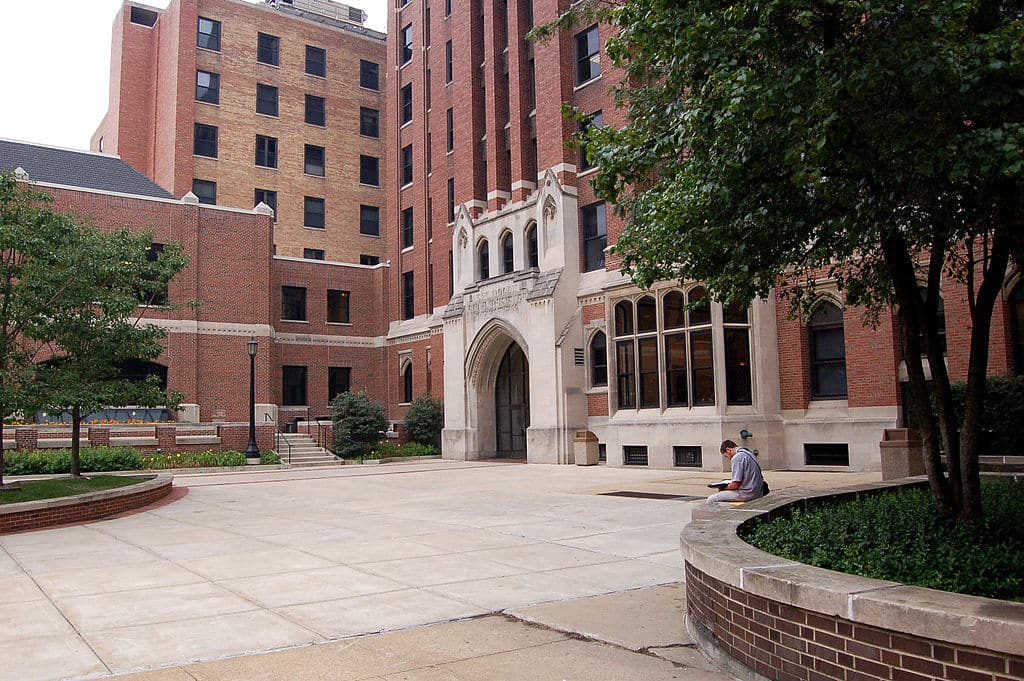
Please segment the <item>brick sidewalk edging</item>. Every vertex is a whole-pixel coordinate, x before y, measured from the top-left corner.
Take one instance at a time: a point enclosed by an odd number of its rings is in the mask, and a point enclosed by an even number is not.
[[[138,484],[57,499],[23,502],[0,506],[0,535],[9,533],[93,520],[121,513],[149,505],[165,497],[172,491],[173,476],[170,472],[136,476],[150,479]]]
[[[870,579],[809,566],[762,552],[742,540],[736,533],[745,522],[817,496],[835,496],[836,492],[813,494],[783,491],[736,508],[708,506],[693,510],[693,520],[683,529],[680,539],[686,572],[687,630],[705,652],[738,676],[786,681],[817,681],[822,679],[924,681],[937,678],[973,681],[1024,681],[1024,603],[982,598]],[[842,496],[871,492],[908,483],[904,480],[840,490]]]

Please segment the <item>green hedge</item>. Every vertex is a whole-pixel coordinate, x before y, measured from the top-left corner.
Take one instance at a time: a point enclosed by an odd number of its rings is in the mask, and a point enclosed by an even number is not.
[[[873,578],[972,595],[1013,600],[1024,600],[1024,493],[1024,478],[984,477],[982,490],[985,519],[979,524],[957,526],[937,515],[931,493],[923,487],[865,495],[850,500],[809,502],[806,508],[795,507],[788,515],[752,525],[741,533],[746,541],[769,553],[815,566]]]
[[[415,442],[410,442],[403,444],[392,443],[388,441],[382,441],[375,446],[369,455],[364,458],[375,459],[392,458],[418,456],[436,455],[440,452],[436,447]]]
[[[181,452],[144,454],[131,447],[119,446],[115,447],[83,447],[79,453],[82,473],[152,469],[159,470],[169,469],[244,466],[246,462],[244,454],[236,451]],[[4,475],[66,474],[70,472],[70,450],[65,449],[27,450],[5,451]],[[261,451],[261,464],[280,464],[280,458],[272,451]]]

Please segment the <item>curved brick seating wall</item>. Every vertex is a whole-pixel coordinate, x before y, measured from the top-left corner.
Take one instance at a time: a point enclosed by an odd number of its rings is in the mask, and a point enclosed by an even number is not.
[[[821,679],[915,681],[958,679],[969,681],[1024,681],[1024,604],[961,595],[837,573],[772,556],[745,543],[736,533],[743,522],[804,500],[806,496],[782,492],[739,507],[703,507],[694,511],[693,520],[681,533],[681,549],[686,566],[687,629],[703,650],[739,676],[754,676],[751,671],[775,681],[816,681]],[[841,492],[855,493],[893,486],[885,483]]]
[[[166,497],[172,490],[173,475],[166,472],[154,475],[143,476],[151,479],[137,485],[107,490],[66,498],[17,503],[0,507],[0,534],[93,520],[146,506]]]

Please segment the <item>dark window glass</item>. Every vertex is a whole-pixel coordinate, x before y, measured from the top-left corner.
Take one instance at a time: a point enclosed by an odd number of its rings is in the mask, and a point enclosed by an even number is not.
[[[327,321],[330,323],[350,323],[350,292],[341,290],[328,290],[327,295]]]
[[[282,298],[282,306],[281,319],[286,320],[304,321],[307,319],[306,312],[306,287],[282,286],[281,292]]]
[[[256,111],[261,114],[278,117],[278,88],[273,86],[262,84],[257,84],[256,99]]]
[[[453,80],[453,50],[452,41],[450,40],[446,42],[445,51],[445,82],[450,84]]]
[[[685,301],[682,292],[678,291],[671,291],[663,298],[663,310],[664,324],[666,329],[680,328],[685,326]]]
[[[272,35],[262,33],[258,33],[257,62],[275,66],[279,65],[280,38]]]
[[[673,446],[674,464],[677,467],[685,467],[702,468],[702,448],[699,446]]]
[[[414,239],[413,208],[409,207],[402,210],[401,215],[401,247],[404,249],[412,246]]]
[[[445,4],[444,15],[446,17],[450,16],[452,11],[452,0],[445,0]]]
[[[810,382],[812,399],[841,399],[847,397],[847,385],[843,315],[839,307],[824,301],[817,308],[808,322]]]
[[[362,265],[371,266],[378,265],[380,261],[379,256],[373,255],[369,255],[361,254],[360,257],[360,264]]]
[[[690,333],[691,347],[691,372],[693,388],[693,406],[715,405],[712,333],[710,329],[706,330],[698,331]]]
[[[360,60],[360,87],[376,91],[379,90],[379,65],[375,62],[364,60]]]
[[[213,104],[219,104],[219,74],[201,70],[197,70],[195,99],[198,101]]]
[[[400,38],[401,51],[400,52],[400,63],[404,64],[410,61],[413,55],[413,28],[411,23],[401,29]]]
[[[137,297],[142,305],[158,306],[167,304],[168,298],[168,285],[166,282],[159,286],[156,286],[151,275],[145,274],[141,277],[149,283],[148,290],[140,290]],[[146,261],[152,263],[157,262],[166,247],[163,243],[152,242],[147,249],[146,254]]]
[[[526,236],[528,266],[532,268],[539,267],[539,257],[537,231],[536,222],[527,229]]]
[[[665,336],[666,394],[668,406],[686,406],[688,402],[687,346],[685,333]]]
[[[282,366],[282,406],[305,406],[307,402],[307,393],[306,389],[307,377],[307,366]]]
[[[485,280],[489,278],[489,242],[485,239],[480,244],[478,248],[478,261],[479,277],[481,280]]]
[[[594,25],[576,35],[577,85],[586,82],[601,74],[598,27]]]
[[[608,378],[607,353],[607,343],[605,333],[598,331],[593,337],[590,344],[591,378],[591,387],[607,386]]]
[[[402,372],[402,403],[411,403],[413,399],[413,370],[411,362],[405,365]]]
[[[135,6],[131,6],[130,11],[130,21],[136,24],[151,27],[155,24],[159,16],[157,12],[140,7]]]
[[[596,167],[590,151],[585,144],[581,144],[580,149],[580,172]],[[589,129],[593,127],[601,127],[603,124],[603,117],[602,112],[598,111],[590,116],[585,122],[581,123],[581,133],[585,133]]]
[[[727,405],[747,405],[752,404],[752,392],[750,366],[750,349],[749,332],[747,328],[726,328],[724,332],[726,372],[726,389]]]
[[[634,333],[633,312],[633,302],[626,300],[617,303],[614,309],[615,325],[615,336],[631,335]]]
[[[376,236],[380,236],[380,210],[378,206],[360,205],[360,233],[365,235]]]
[[[323,177],[325,174],[325,148],[320,146],[310,145],[304,145],[304,170],[305,174]]]
[[[414,273],[411,271],[402,273],[402,297],[403,319],[413,319],[415,315]]]
[[[255,165],[265,167],[276,168],[278,163],[277,154],[277,138],[258,135],[256,136],[255,159]]]
[[[502,262],[502,273],[509,273],[514,271],[514,247],[511,233],[506,233],[501,240]]]
[[[805,465],[818,465],[849,466],[849,449],[848,444],[844,443],[840,444],[820,444],[804,443]]]
[[[360,183],[375,186],[379,186],[379,158],[365,155],[360,155]]]
[[[310,75],[326,77],[326,51],[318,47],[306,45],[305,72]]]
[[[454,124],[453,109],[449,108],[446,113],[446,148],[447,152],[452,152],[454,148]]]
[[[748,311],[745,306],[735,301],[723,306],[723,318],[725,323],[742,323],[744,324],[748,322]]]
[[[636,303],[637,315],[637,333],[642,333],[653,332],[657,330],[656,304],[654,298],[650,296],[644,296]]]
[[[338,395],[350,391],[351,387],[351,367],[328,367],[328,398],[330,402]]]
[[[617,387],[618,395],[617,404],[620,409],[636,408],[636,384],[634,346],[634,340],[617,341],[616,347]]]
[[[221,22],[200,16],[198,17],[197,36],[197,47],[220,52],[221,32]]]
[[[648,448],[645,446],[623,446],[623,461],[624,465],[648,465]]]
[[[367,137],[375,138],[379,138],[379,111],[372,108],[360,107],[360,134]]]
[[[412,119],[413,112],[412,89],[412,84],[407,84],[401,88],[400,99],[400,123],[403,124],[410,122]]]
[[[303,251],[303,258],[307,259],[320,260],[325,260],[325,253],[322,249],[304,248]]]
[[[255,189],[254,196],[254,206],[262,202],[274,211],[274,219],[276,222],[277,198],[277,193],[278,192],[264,189]]]
[[[456,210],[455,205],[455,189],[454,178],[449,178],[447,182],[448,206],[448,223],[455,223],[455,214]]]
[[[413,179],[413,148],[411,144],[402,148],[401,153],[401,182],[403,186],[412,183]]]
[[[304,197],[304,226],[312,228],[325,229],[325,200],[322,198]]]
[[[326,118],[325,97],[306,94],[305,97],[305,123],[323,127],[326,123]]]
[[[639,407],[644,408],[655,408],[660,406],[659,388],[658,345],[656,337],[638,339],[639,381]]]
[[[605,250],[607,246],[606,213],[605,203],[601,202],[584,207],[581,212],[581,219],[584,255],[583,262],[583,271],[588,272],[605,268]]]
[[[689,310],[690,324],[692,326],[704,324],[709,324],[711,320],[710,313],[710,302],[706,290],[702,287],[695,287],[688,292],[688,303],[693,307]]]
[[[211,181],[194,179],[192,185],[192,193],[196,195],[200,204],[216,205],[216,182]]]
[[[218,127],[198,123],[194,123],[194,147],[193,151],[194,155],[215,158],[218,156]]]

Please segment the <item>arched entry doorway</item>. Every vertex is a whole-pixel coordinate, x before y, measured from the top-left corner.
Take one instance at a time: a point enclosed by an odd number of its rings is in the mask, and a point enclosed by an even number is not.
[[[520,346],[514,342],[509,345],[503,356],[499,366],[495,387],[496,456],[505,458],[526,459],[526,430],[530,423],[529,402],[529,363]]]

